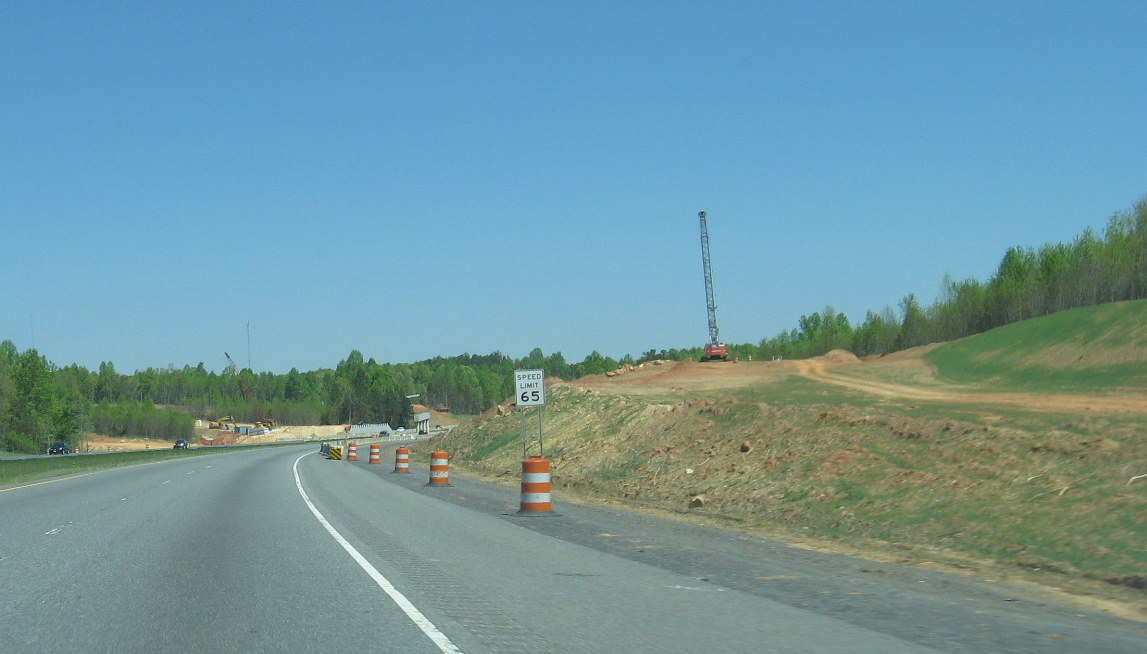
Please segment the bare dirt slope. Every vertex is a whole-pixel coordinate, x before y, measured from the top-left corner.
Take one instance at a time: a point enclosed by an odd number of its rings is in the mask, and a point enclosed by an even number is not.
[[[251,436],[236,434],[232,432],[202,428],[196,428],[196,435],[190,444],[194,447],[201,445],[201,437],[210,437],[222,443],[235,444],[273,443],[279,441],[312,438],[327,438],[336,436],[344,431],[344,425],[316,425],[314,426],[281,426],[262,436]],[[81,451],[98,452],[136,451],[151,449],[169,449],[173,447],[173,440],[115,437],[111,437],[98,434],[86,434],[80,444]]]
[[[545,456],[552,462],[554,490],[562,496],[652,510],[779,538],[799,545],[923,565],[938,565],[1000,578],[1016,578],[1097,597],[1118,597],[1121,608],[1106,608],[1143,619],[1147,615],[1142,558],[1143,523],[1130,517],[1147,512],[1147,478],[1142,478],[1143,427],[1147,422],[1147,391],[1100,396],[989,392],[940,380],[920,349],[865,362],[842,350],[809,360],[754,362],[652,362],[570,382],[553,379],[545,414]],[[460,469],[515,484],[523,451],[521,420],[511,405],[503,405],[415,449],[418,457],[442,447]]]
[[[887,358],[864,363],[851,353],[838,350],[812,359],[768,362],[663,362],[659,365],[648,365],[612,376],[598,375],[578,380],[572,384],[608,392],[643,395],[683,392],[710,392],[735,389],[795,374],[816,381],[840,386],[885,398],[932,402],[1006,406],[1038,411],[1108,413],[1147,413],[1147,394],[1110,396],[1050,395],[1023,393],[988,393],[953,384],[947,384],[938,379],[933,368],[921,356],[927,348],[919,348]],[[913,379],[913,384],[893,383],[847,374],[865,366],[894,370],[896,377]]]
[[[277,427],[269,432],[258,436],[242,435],[227,431],[197,427],[195,437],[192,441],[192,446],[200,446],[202,437],[210,437],[221,443],[242,444],[269,443],[314,438],[330,438],[340,436],[346,429],[346,425],[287,425]],[[98,452],[133,451],[152,449],[170,449],[173,445],[173,440],[114,437],[106,436],[92,433],[85,436],[79,445],[81,451]],[[413,405],[416,413],[427,411],[431,414],[431,426],[457,425],[459,421],[450,413],[436,410],[420,405]]]
[[[173,445],[172,441],[152,439],[112,437],[95,434],[87,434],[78,445],[79,451],[92,452],[113,452],[134,451],[150,449],[171,449]]]

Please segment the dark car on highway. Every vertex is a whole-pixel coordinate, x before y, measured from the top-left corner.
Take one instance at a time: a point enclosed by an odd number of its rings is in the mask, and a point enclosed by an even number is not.
[[[47,448],[47,454],[51,455],[58,454],[71,454],[71,449],[69,444],[63,441],[57,441]]]
[[[180,439],[174,442],[173,449],[189,449],[189,444],[188,440],[184,439]]]

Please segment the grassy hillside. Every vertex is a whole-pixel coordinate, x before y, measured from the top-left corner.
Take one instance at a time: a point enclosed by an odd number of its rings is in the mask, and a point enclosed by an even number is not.
[[[1070,310],[1002,327],[933,349],[926,357],[937,369],[942,378],[960,383],[972,383],[1008,391],[1067,392],[1099,393],[1147,387],[1147,301],[1141,300]]]
[[[624,502],[758,533],[910,561],[930,561],[998,576],[1014,576],[1083,593],[1114,596],[1137,604],[1147,617],[1147,502],[1147,472],[1147,411],[1075,413],[1010,405],[880,397],[801,376],[798,368],[759,364],[777,372],[737,387],[705,392],[674,380],[554,384],[545,413],[546,456],[552,461],[556,499],[565,494]],[[1147,303],[1134,302],[1069,312],[1020,324],[941,347],[927,355],[943,377],[980,390],[1128,395],[1143,379],[1142,362],[1147,356]],[[452,453],[453,465],[516,484],[520,471],[522,424],[516,412],[490,412],[415,450],[418,457],[439,446]],[[899,385],[911,384],[916,374],[897,365],[858,364],[833,369],[859,371],[866,378],[886,373]],[[747,370],[743,364],[711,364],[731,372]],[[945,382],[920,374],[931,389]],[[533,434],[538,426],[531,416],[526,425]]]

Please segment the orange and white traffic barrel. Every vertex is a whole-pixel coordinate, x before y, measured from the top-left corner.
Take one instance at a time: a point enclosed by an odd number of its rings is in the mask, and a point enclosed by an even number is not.
[[[448,470],[449,466],[449,457],[448,453],[439,449],[431,453],[431,460],[428,486],[435,487],[450,487]]]
[[[380,451],[380,447],[381,447],[379,443],[370,443],[369,456],[368,464],[381,464]]]
[[[394,473],[410,473],[409,462],[409,449],[405,447],[398,447],[396,450],[396,456]]]
[[[520,509],[516,515],[527,516],[558,515],[553,511],[551,496],[551,482],[550,461],[540,456],[530,456],[522,461],[522,474],[520,504]]]
[[[357,461],[357,444],[354,442],[348,442],[348,450],[347,461]]]

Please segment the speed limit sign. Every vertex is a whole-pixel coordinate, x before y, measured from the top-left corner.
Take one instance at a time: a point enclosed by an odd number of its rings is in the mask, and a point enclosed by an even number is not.
[[[515,370],[515,391],[516,405],[520,407],[529,406],[545,406],[544,370],[536,370]]]

